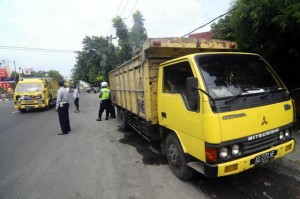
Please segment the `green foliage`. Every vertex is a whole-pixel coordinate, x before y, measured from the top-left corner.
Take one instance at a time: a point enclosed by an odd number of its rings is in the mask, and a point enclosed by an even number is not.
[[[254,52],[260,54],[270,62],[271,64],[279,74],[290,87],[294,87],[296,82],[291,77],[300,72],[300,50],[299,46],[300,42],[300,5],[299,0],[264,0],[258,1],[250,0],[235,0],[232,8],[236,7],[235,10],[217,23],[215,23],[211,26],[216,38],[233,40],[237,42],[240,51]],[[300,85],[298,82],[298,88]]]
[[[105,80],[108,81],[108,77],[107,75],[109,71],[113,69],[116,61],[116,57],[115,48],[112,44],[110,44],[107,38],[94,36],[90,37],[88,36],[83,39],[83,51],[77,52],[76,63],[72,71],[72,78],[74,82],[78,82],[80,80],[93,84],[97,84],[101,81]]]
[[[132,28],[131,29],[130,34],[130,38],[133,44],[133,47],[134,49],[139,47],[147,38],[147,34],[146,30],[144,26],[144,20],[142,15],[140,11],[136,11],[133,15],[133,19],[134,23]]]
[[[233,19],[228,15],[224,17],[226,18],[222,18],[217,22],[219,23],[213,23],[211,26],[211,28],[214,34],[214,38],[217,39],[227,40],[234,41],[235,39],[235,34],[234,27],[233,27],[231,19]]]
[[[112,19],[113,26],[116,30],[116,35],[118,39],[118,46],[114,46],[111,42],[109,37],[87,36],[83,39],[83,50],[77,53],[76,59],[76,63],[72,70],[72,81],[76,86],[80,79],[93,85],[97,85],[102,81],[108,81],[108,72],[110,71],[119,65],[131,59],[133,49],[140,45],[147,37],[146,29],[144,27],[142,14],[138,11],[133,14],[134,25],[129,33],[129,31],[126,25],[120,16],[116,16],[116,17]]]
[[[48,73],[48,77],[52,77],[53,79],[57,80],[57,81],[65,79],[63,77],[58,71],[54,70],[49,70]]]
[[[118,38],[118,43],[119,47],[117,50],[117,55],[119,64],[120,63],[122,63],[131,59],[132,51],[132,46],[130,38],[128,29],[126,25],[120,16],[116,16],[118,17],[113,18],[112,23],[113,21],[113,26],[116,30],[116,35]]]

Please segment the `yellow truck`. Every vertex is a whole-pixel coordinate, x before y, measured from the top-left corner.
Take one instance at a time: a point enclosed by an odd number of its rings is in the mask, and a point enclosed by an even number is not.
[[[42,109],[40,108],[48,109],[48,108],[56,103],[57,94],[58,86],[58,82],[55,80],[51,78],[41,77],[36,77],[32,78],[20,78],[20,79],[16,87],[14,95],[14,108],[17,109],[23,113],[30,109]]]
[[[236,52],[237,45],[235,42],[186,38],[153,38],[147,40],[133,56],[131,60],[121,65],[109,73],[109,77],[112,101],[117,108],[117,116],[122,130],[131,127],[148,140],[160,140],[162,152],[167,157],[170,169],[179,179],[186,180],[190,179],[197,171],[208,177],[217,177],[235,174],[284,156],[294,150],[295,142],[291,135],[291,128],[295,118],[295,114],[293,102],[288,91],[283,83],[268,63],[260,56],[256,54]]]

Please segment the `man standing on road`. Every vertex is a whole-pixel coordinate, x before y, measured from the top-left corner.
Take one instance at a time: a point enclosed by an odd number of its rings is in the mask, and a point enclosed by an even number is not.
[[[106,111],[106,115],[105,120],[108,120],[109,116],[110,108],[110,90],[107,88],[108,86],[107,82],[102,82],[101,84],[101,88],[99,96],[100,100],[101,98],[100,106],[98,114],[98,119],[95,120],[97,121],[101,121],[102,114],[104,111],[104,110]]]
[[[79,112],[79,95],[77,87],[76,86],[73,92],[73,97],[76,108],[76,111],[73,112],[77,113]]]
[[[57,134],[59,135],[68,134],[69,131],[71,131],[69,119],[69,100],[68,98],[69,94],[64,86],[64,82],[65,81],[61,80],[57,83],[60,87],[57,93],[57,98],[55,111],[58,112],[59,120],[62,132],[62,133]]]

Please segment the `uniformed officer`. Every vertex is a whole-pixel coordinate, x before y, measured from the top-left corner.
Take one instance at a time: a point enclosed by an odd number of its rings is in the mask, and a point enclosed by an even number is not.
[[[98,119],[95,120],[97,121],[101,121],[102,115],[103,112],[106,111],[106,115],[105,120],[108,120],[109,116],[110,108],[110,90],[107,88],[108,86],[107,82],[102,82],[101,84],[101,88],[99,96],[100,100],[101,98],[100,107],[98,113]]]
[[[65,81],[61,80],[57,83],[60,87],[57,93],[57,96],[56,107],[55,111],[58,112],[59,120],[62,132],[62,133],[57,134],[59,135],[68,134],[69,131],[71,131],[69,119],[69,95],[65,87],[64,86],[64,82]]]

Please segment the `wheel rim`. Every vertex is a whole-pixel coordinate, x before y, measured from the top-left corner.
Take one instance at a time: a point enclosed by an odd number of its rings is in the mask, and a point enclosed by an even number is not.
[[[172,165],[176,168],[181,168],[182,163],[179,151],[176,145],[172,144],[170,144],[168,154],[169,160],[171,165]]]

